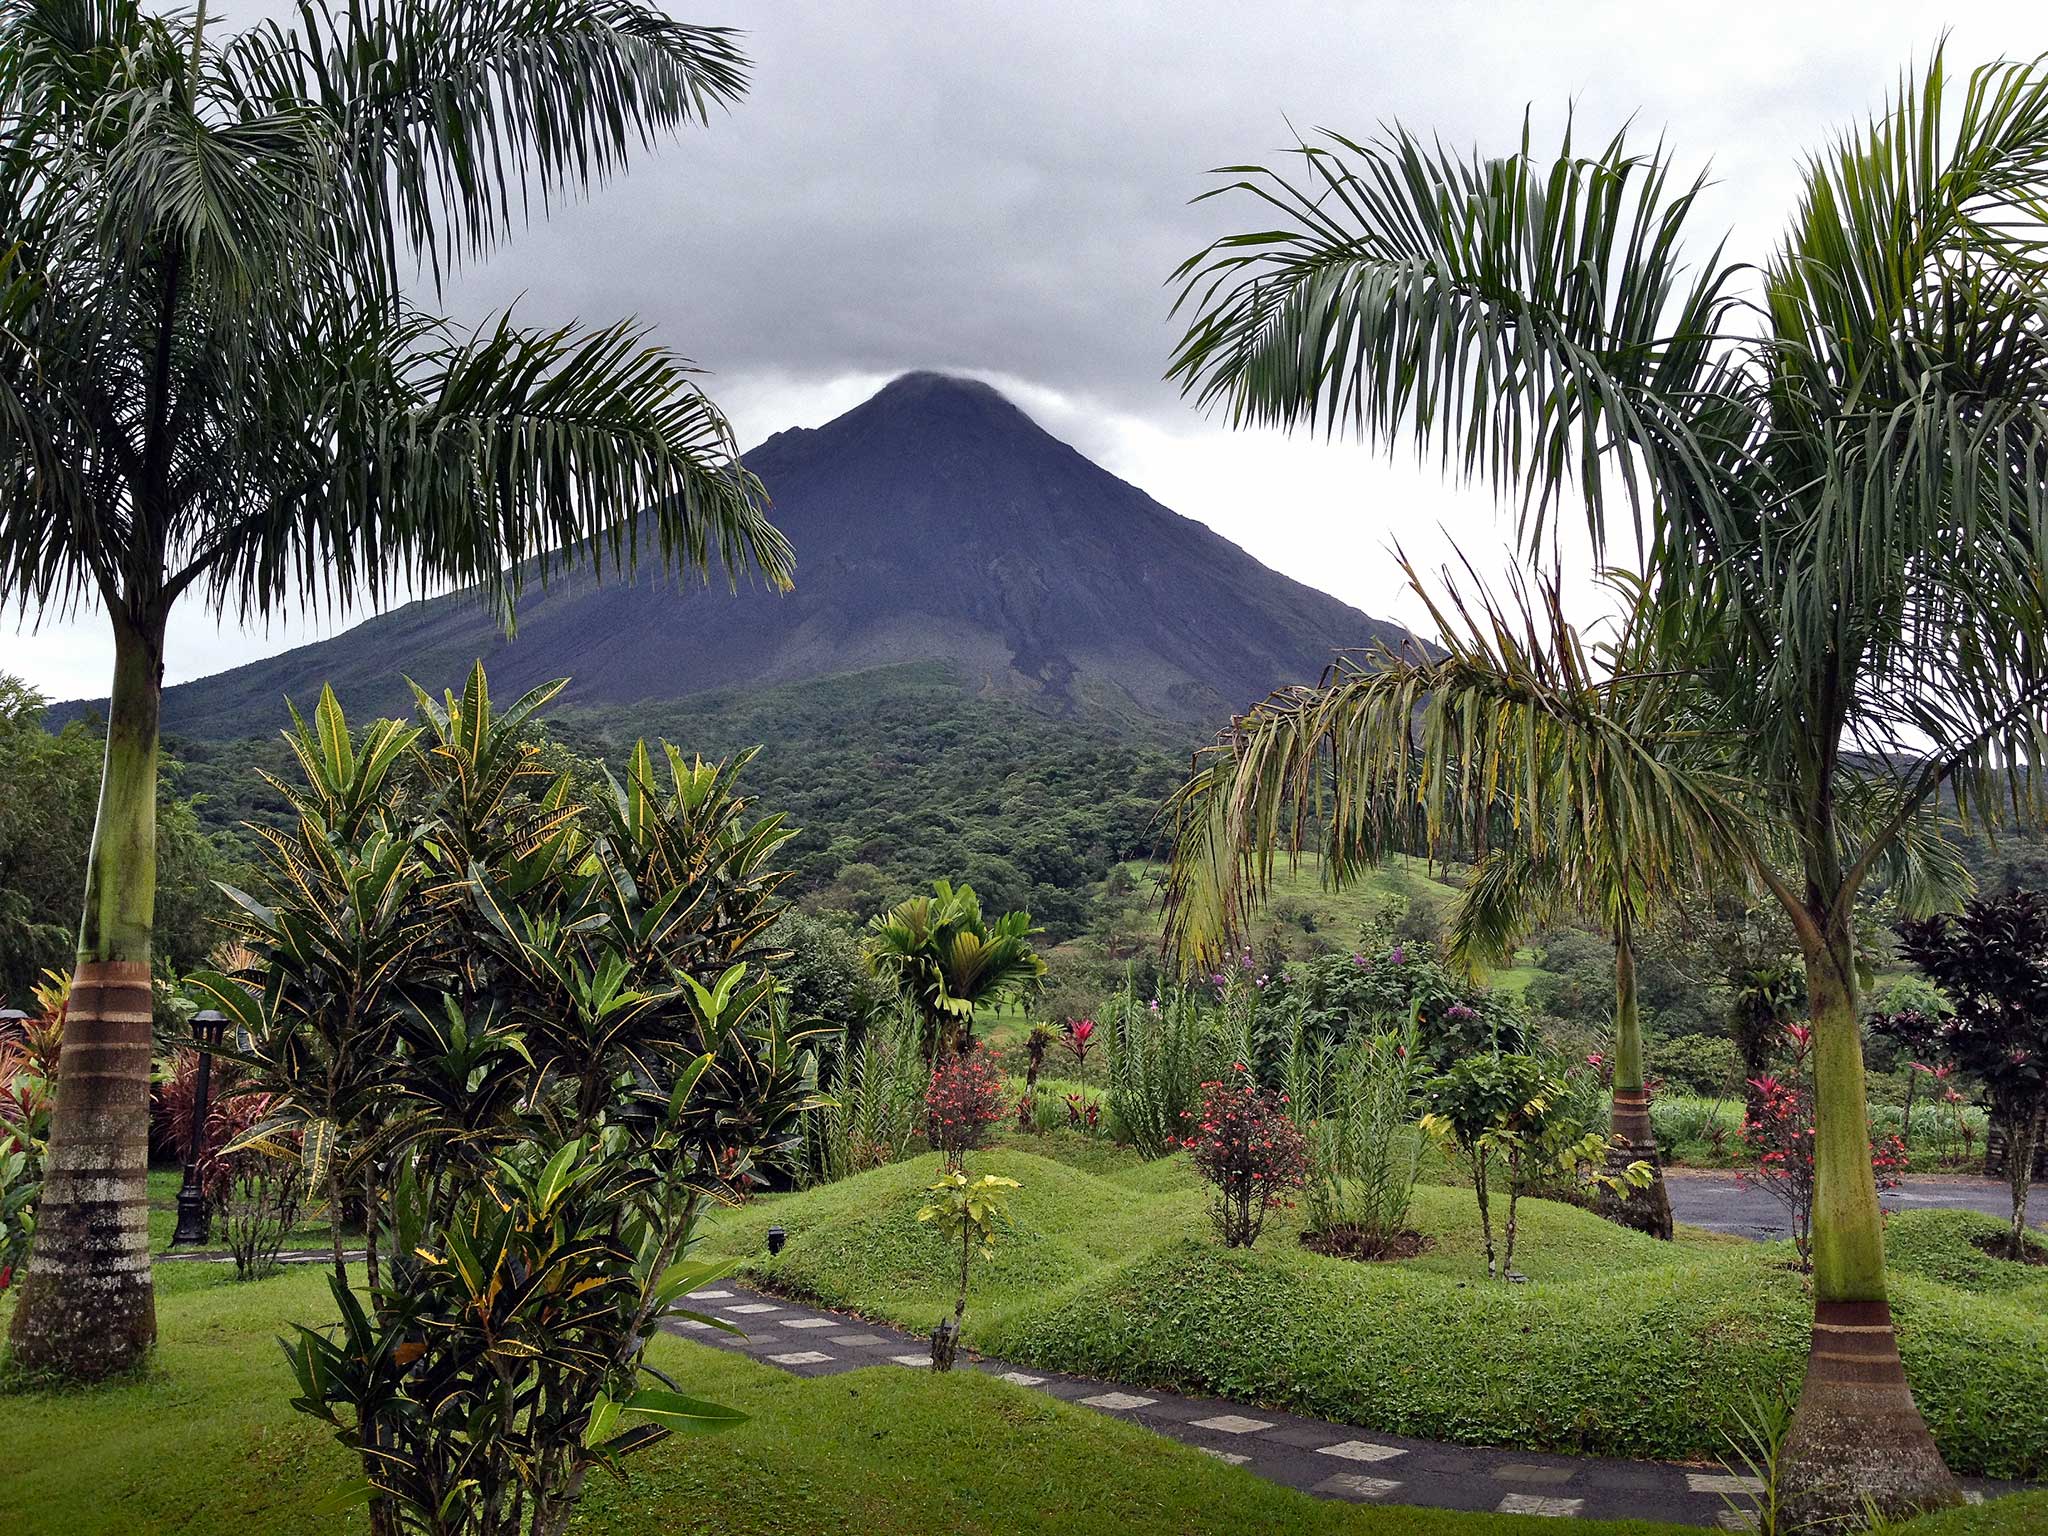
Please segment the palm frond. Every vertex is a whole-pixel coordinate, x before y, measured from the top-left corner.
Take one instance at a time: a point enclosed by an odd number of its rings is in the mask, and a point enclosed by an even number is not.
[[[1567,134],[1554,157],[1539,157],[1526,124],[1518,154],[1461,158],[1398,127],[1365,144],[1329,132],[1298,142],[1296,172],[1243,164],[1216,172],[1230,179],[1202,195],[1250,197],[1270,224],[1218,240],[1180,265],[1177,309],[1192,312],[1169,372],[1202,406],[1223,406],[1237,423],[1347,431],[1391,449],[1402,441],[1521,500],[1531,546],[1540,544],[1547,513],[1568,490],[1584,499],[1599,538],[1609,477],[1617,477],[1640,515],[1646,487],[1716,479],[1716,453],[1698,442],[1689,423],[1697,390],[1721,339],[1731,274],[1715,252],[1690,280],[1681,239],[1703,180],[1675,189],[1663,147],[1639,155],[1620,134],[1589,156]]]

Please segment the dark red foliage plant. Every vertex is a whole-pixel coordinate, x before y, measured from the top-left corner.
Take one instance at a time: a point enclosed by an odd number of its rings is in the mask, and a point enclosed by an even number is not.
[[[1257,1240],[1269,1208],[1288,1205],[1287,1195],[1303,1186],[1308,1168],[1307,1143],[1288,1115],[1286,1096],[1258,1088],[1243,1063],[1236,1063],[1228,1079],[1203,1083],[1200,1110],[1182,1113],[1188,1132],[1179,1144],[1191,1152],[1197,1170],[1213,1188],[1212,1218],[1226,1247],[1249,1247]]]
[[[1004,1082],[990,1052],[973,1048],[943,1056],[933,1071],[926,1097],[926,1128],[929,1145],[945,1154],[948,1164],[957,1164],[962,1154],[983,1146],[988,1129],[1003,1116],[1005,1095]]]

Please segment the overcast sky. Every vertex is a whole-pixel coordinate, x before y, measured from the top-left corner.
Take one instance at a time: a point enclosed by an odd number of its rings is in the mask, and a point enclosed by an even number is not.
[[[1051,430],[1177,511],[1203,520],[1262,559],[1377,616],[1416,621],[1387,553],[1393,538],[1429,565],[1462,548],[1490,572],[1501,569],[1504,524],[1485,493],[1444,484],[1435,470],[1297,439],[1232,432],[1195,414],[1161,378],[1174,338],[1165,279],[1180,258],[1248,217],[1245,206],[1188,203],[1212,165],[1268,158],[1290,142],[1288,123],[1365,135],[1389,118],[1500,153],[1514,146],[1526,104],[1550,143],[1570,103],[1587,138],[1633,119],[1645,142],[1664,133],[1687,175],[1710,163],[1717,180],[1697,228],[1730,232],[1735,254],[1761,257],[1795,198],[1800,154],[1879,102],[1902,68],[1950,28],[1953,67],[2048,50],[2048,9],[2035,4],[1802,3],[1500,0],[1496,3],[986,3],[982,0],[769,4],[725,3],[676,13],[746,28],[756,84],[737,110],[637,161],[625,179],[529,230],[450,291],[450,306],[469,320],[516,299],[526,321],[642,317],[662,342],[696,359],[748,445],[787,425],[818,425],[912,367],[972,371],[1002,386]],[[0,664],[58,698],[104,694],[112,650],[97,613],[0,633]],[[252,633],[221,625],[189,602],[172,626],[168,680],[198,677],[326,632],[309,621]],[[265,14],[263,5],[229,0],[230,24]]]

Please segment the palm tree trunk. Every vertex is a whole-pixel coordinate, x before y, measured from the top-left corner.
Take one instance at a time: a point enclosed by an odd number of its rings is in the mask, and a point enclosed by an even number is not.
[[[1665,1240],[1673,1236],[1673,1218],[1649,1111],[1631,921],[1625,913],[1617,922],[1615,932],[1616,1043],[1611,1106],[1611,1135],[1606,1167],[1610,1178],[1619,1181],[1633,1161],[1646,1161],[1654,1171],[1651,1184],[1635,1189],[1619,1183],[1602,1186],[1595,1207],[1607,1218]]]
[[[2015,1261],[2025,1261],[2027,1246],[2026,1228],[2030,1189],[2037,1147],[2048,1123],[2048,1108],[2029,1111],[2023,1106],[2009,1118],[2007,1170],[2011,1195],[2011,1224],[2009,1240],[2009,1257]]]
[[[78,953],[59,1061],[57,1094],[34,1246],[10,1332],[15,1361],[24,1368],[78,1380],[97,1379],[138,1366],[155,1340],[155,1320],[147,1225],[147,1129],[152,1050],[151,937],[155,889],[157,756],[164,623],[160,613],[140,624],[117,609],[112,620],[116,645],[102,786],[90,859]]]
[[[1867,1503],[1888,1518],[1961,1502],[1961,1495],[1918,1410],[1905,1377],[1886,1291],[1882,1218],[1871,1163],[1863,1060],[1848,915],[1834,901],[1809,898],[1812,932],[1803,936],[1813,1030],[1816,1186],[1813,1225],[1815,1319],[1804,1385],[1781,1456],[1781,1505],[1794,1528],[1862,1515]]]

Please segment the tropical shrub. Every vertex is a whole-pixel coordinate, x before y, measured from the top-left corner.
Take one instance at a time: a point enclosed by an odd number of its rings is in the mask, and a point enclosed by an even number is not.
[[[1047,969],[1029,941],[1038,933],[1026,911],[1012,911],[990,922],[984,916],[980,899],[972,885],[937,880],[930,896],[913,897],[870,920],[863,952],[871,973],[892,983],[917,1009],[924,1025],[924,1054],[934,1063],[941,1053],[971,1044],[975,1008],[982,1004],[998,1004],[1036,989]]]
[[[1620,1175],[1608,1175],[1600,1166],[1608,1151],[1608,1138],[1588,1126],[1589,1107],[1598,1101],[1575,1089],[1564,1073],[1529,1055],[1489,1052],[1466,1057],[1429,1081],[1424,1089],[1433,1107],[1421,1124],[1470,1173],[1478,1206],[1489,1277],[1515,1278],[1512,1264],[1518,1232],[1519,1202],[1525,1195],[1554,1192],[1561,1183],[1576,1188],[1598,1183],[1614,1188],[1646,1187],[1653,1176],[1647,1162],[1634,1162]],[[1498,1163],[1508,1195],[1503,1246],[1496,1261],[1491,1211],[1491,1174]]]
[[[1001,1118],[1006,1095],[1004,1083],[990,1051],[971,1047],[942,1055],[931,1074],[925,1100],[926,1135],[930,1146],[944,1154],[948,1167],[958,1168],[963,1153],[984,1146],[989,1128]]]
[[[1388,1252],[1405,1231],[1417,1170],[1420,1135],[1416,1119],[1416,1095],[1424,1073],[1412,1023],[1400,1029],[1356,1034],[1339,1046],[1324,1045],[1305,1030],[1298,1033],[1287,1074],[1288,1111],[1307,1142],[1309,1167],[1304,1199],[1309,1229],[1340,1250],[1374,1258]]]
[[[1191,1152],[1195,1168],[1212,1187],[1211,1218],[1226,1247],[1249,1247],[1257,1240],[1269,1209],[1286,1204],[1289,1193],[1302,1187],[1307,1174],[1307,1146],[1288,1114],[1284,1095],[1260,1088],[1243,1062],[1236,1062],[1224,1079],[1204,1083],[1200,1109],[1188,1113],[1182,1146]]]
[[[1523,1051],[1529,1046],[1528,1024],[1521,1012],[1508,997],[1465,982],[1446,966],[1431,943],[1387,937],[1368,933],[1359,950],[1322,956],[1290,967],[1283,994],[1299,1006],[1301,1022],[1311,1033],[1330,1043],[1341,1043],[1358,1030],[1380,1028],[1388,1021],[1416,1023],[1421,1052],[1440,1067],[1479,1050]]]
[[[741,1202],[756,1179],[800,1164],[803,1114],[815,1105],[815,1063],[778,997],[764,935],[777,914],[775,854],[791,834],[778,817],[753,818],[736,782],[746,758],[710,765],[636,746],[623,777],[583,804],[540,762],[533,721],[559,683],[495,711],[480,666],[459,698],[418,695],[419,726],[382,722],[352,734],[331,692],[287,734],[304,783],[282,785],[296,823],[265,833],[266,900],[234,892],[247,959],[233,972],[196,975],[192,987],[232,1020],[243,1090],[271,1096],[266,1117],[221,1151],[290,1154],[294,1134],[306,1187],[328,1197],[359,1190],[367,1216],[363,1295],[335,1238],[332,1327],[302,1327],[288,1347],[302,1411],[324,1419],[360,1461],[375,1530],[556,1533],[566,1524],[588,1474],[677,1430],[719,1426],[736,1415],[643,1382],[642,1358],[657,1321],[720,1269],[684,1259],[704,1201]]]
[[[239,1280],[258,1279],[278,1269],[278,1256],[298,1220],[306,1185],[302,1175],[302,1135],[280,1129],[263,1138],[263,1146],[244,1145],[237,1151],[227,1151],[270,1115],[271,1096],[256,1093],[232,1096],[209,1106],[208,1129],[212,1146],[201,1166],[202,1185],[215,1228],[231,1254]]]
[[[1108,1095],[1115,1117],[1126,1137],[1147,1158],[1161,1157],[1175,1150],[1189,1114],[1200,1102],[1203,1083],[1222,1072],[1224,1028],[1203,989],[1177,986],[1163,989],[1141,1003],[1130,978],[1107,1005]]]
[[[28,1258],[33,1239],[37,1204],[41,1192],[43,1159],[54,1109],[64,983],[60,981],[53,993],[37,988],[40,1016],[27,1022],[19,1039],[0,1047],[0,1292],[10,1287],[16,1268]]]
[[[1021,1188],[1019,1181],[991,1174],[970,1179],[963,1167],[948,1167],[927,1189],[932,1198],[916,1213],[919,1222],[932,1222],[948,1241],[958,1240],[960,1256],[958,1289],[953,1316],[941,1322],[932,1335],[932,1368],[936,1372],[950,1371],[955,1360],[968,1289],[970,1257],[978,1249],[985,1258],[993,1254],[997,1227],[1008,1191]]]
[[[1720,1167],[1732,1162],[1739,1152],[1744,1103],[1737,1099],[1670,1096],[1656,1098],[1650,1105],[1650,1116],[1660,1156],[1666,1163],[1692,1161]]]
[[[1670,1091],[1710,1099],[1728,1098],[1740,1091],[1743,1080],[1743,1064],[1740,1052],[1733,1041],[1723,1035],[1691,1034],[1676,1037],[1650,1047],[1651,1070]]]

